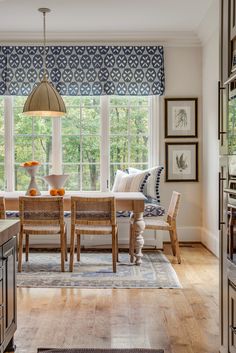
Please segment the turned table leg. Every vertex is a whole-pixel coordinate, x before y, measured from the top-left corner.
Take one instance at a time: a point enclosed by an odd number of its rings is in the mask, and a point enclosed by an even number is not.
[[[143,217],[143,212],[134,212],[133,216],[134,216],[134,227],[135,247],[136,251],[135,253],[136,261],[136,265],[141,265],[142,261],[143,253],[142,255],[142,250],[144,243],[143,232],[145,228],[145,223]]]

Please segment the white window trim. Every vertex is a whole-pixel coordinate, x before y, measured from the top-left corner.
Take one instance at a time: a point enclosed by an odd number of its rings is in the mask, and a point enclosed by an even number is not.
[[[160,161],[159,156],[160,158],[160,100],[159,96],[152,96],[150,99],[150,115],[151,115],[149,120],[150,124],[149,128],[150,134],[149,162],[149,166],[152,167],[159,165]]]
[[[15,180],[14,157],[14,124],[13,101],[13,97],[9,96],[6,96],[4,100],[4,130],[5,146],[4,167],[5,171],[6,187],[6,191],[11,191],[15,190]]]
[[[4,126],[5,148],[5,157],[4,161],[6,184],[6,191],[10,192],[15,190],[15,180],[14,157],[14,122],[13,101],[13,97],[6,96],[4,100]],[[110,191],[110,159],[109,146],[110,142],[109,109],[109,96],[100,96],[100,103],[101,125],[100,135],[101,133],[100,154],[100,187],[101,191]],[[160,100],[158,96],[153,96],[149,98],[149,110],[150,114],[149,119],[149,165],[150,167],[158,165],[160,148],[159,143],[160,125],[159,102]],[[62,150],[61,127],[61,119],[57,118],[52,118],[52,174],[62,174]]]
[[[52,174],[62,174],[62,147],[61,128],[61,119],[57,117],[54,117],[52,123]]]
[[[110,189],[110,178],[109,176],[110,172],[110,167],[109,138],[109,132],[110,128],[109,121],[109,97],[107,96],[101,96],[100,100],[101,112],[101,132],[100,165],[100,187],[101,191],[109,191]]]

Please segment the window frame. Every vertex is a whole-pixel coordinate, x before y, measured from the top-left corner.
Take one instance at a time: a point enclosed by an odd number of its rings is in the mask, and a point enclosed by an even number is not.
[[[110,96],[101,96],[100,99],[100,133],[101,137],[100,144],[100,191],[110,191],[110,131],[109,106]],[[7,192],[15,192],[14,147],[14,121],[13,100],[13,96],[4,96],[4,122],[5,154],[4,164],[5,176],[5,188]],[[159,164],[159,157],[160,151],[159,140],[160,129],[159,131],[160,103],[160,98],[157,96],[149,96],[149,132],[148,165],[151,167]],[[62,174],[62,126],[60,118],[52,118],[52,174]]]

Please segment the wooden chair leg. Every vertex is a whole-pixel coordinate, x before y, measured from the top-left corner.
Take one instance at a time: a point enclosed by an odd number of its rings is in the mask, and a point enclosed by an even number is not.
[[[179,265],[181,262],[180,251],[179,244],[178,240],[177,231],[175,228],[173,231],[173,236],[175,247],[176,255]]]
[[[75,239],[75,235],[74,228],[75,227],[71,226],[71,231],[70,248],[70,264],[69,268],[70,272],[73,272],[74,262],[74,255]]]
[[[26,234],[25,237],[25,258],[26,262],[28,262],[29,254],[29,234]]]
[[[16,260],[18,263],[18,259],[19,245],[19,232],[16,236]]]
[[[118,236],[118,227],[116,230],[116,249],[117,257],[116,255],[117,259],[117,262],[119,262],[119,251]]]
[[[80,239],[80,234],[77,234],[77,260],[79,263],[80,259],[80,248],[81,246],[80,241],[81,237]]]
[[[176,250],[174,238],[173,230],[169,230],[171,245],[173,256],[176,256]]]
[[[68,260],[68,256],[67,241],[67,230],[65,227],[65,259],[66,263]]]
[[[131,222],[130,224],[130,228],[129,241],[129,246],[130,262],[133,263],[134,263],[134,247],[135,249],[134,242],[134,226]]]
[[[61,272],[64,272],[65,270],[65,236],[64,229],[63,229],[60,234],[60,238],[61,254]]]
[[[23,245],[23,234],[22,230],[19,234],[19,246],[18,261],[18,272],[21,272],[22,270],[22,261]]]
[[[116,243],[117,245],[116,234],[117,236],[116,232],[116,228],[112,229],[112,258],[113,268],[113,272],[116,273],[116,266],[117,254]]]

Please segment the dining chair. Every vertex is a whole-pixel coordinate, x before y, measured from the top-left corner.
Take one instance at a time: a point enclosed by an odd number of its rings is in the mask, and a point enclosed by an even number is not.
[[[23,197],[19,197],[19,205],[20,227],[19,240],[18,271],[21,272],[22,270],[23,237],[25,233],[26,262],[28,261],[29,249],[29,235],[60,235],[61,263],[61,271],[64,272],[65,268],[65,259],[67,255],[66,229],[64,221],[63,201],[63,197],[45,197],[37,196],[35,197],[25,196]]]
[[[145,230],[152,230],[169,231],[172,251],[174,256],[176,256],[179,264],[181,263],[180,251],[177,232],[176,221],[177,216],[179,207],[180,197],[180,193],[173,191],[169,207],[167,214],[167,221],[154,219],[151,217],[144,217],[145,225]],[[130,248],[129,250],[131,262],[134,262],[135,248],[135,231],[134,226],[133,217],[131,217],[130,222]]]
[[[6,217],[6,211],[5,202],[5,198],[1,196],[0,199],[0,219],[5,219]]]
[[[78,197],[74,196],[76,197],[71,197],[71,235],[70,258],[70,271],[73,272],[74,260],[75,236],[76,234],[77,238],[77,261],[80,261],[80,239],[81,235],[112,235],[112,256],[113,272],[116,272],[117,250],[117,227],[116,216],[115,197]]]

